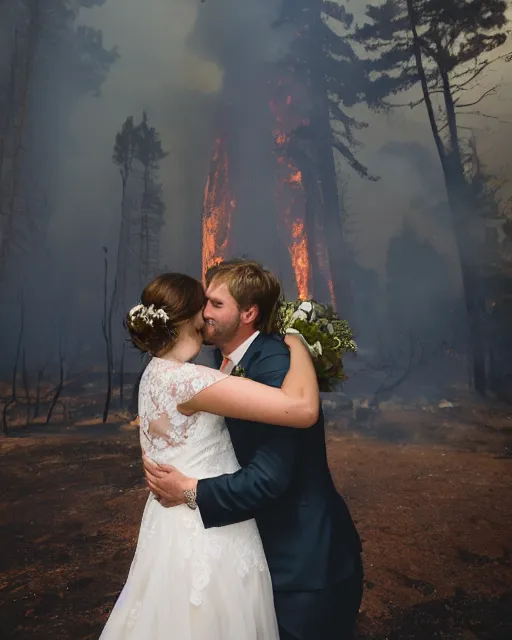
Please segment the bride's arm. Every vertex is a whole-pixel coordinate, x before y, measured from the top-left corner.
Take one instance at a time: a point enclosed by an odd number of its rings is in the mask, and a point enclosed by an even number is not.
[[[201,391],[190,400],[178,407],[183,413],[202,411],[228,417],[298,428],[308,428],[315,424],[319,415],[320,400],[316,374],[310,354],[299,338],[288,335],[285,340],[290,348],[290,369],[284,381],[282,388],[278,389],[243,378],[229,376]]]

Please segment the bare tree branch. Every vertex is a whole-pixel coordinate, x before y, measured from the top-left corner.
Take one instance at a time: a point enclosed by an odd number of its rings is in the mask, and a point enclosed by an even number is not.
[[[457,111],[458,115],[462,115],[465,116],[470,115],[482,117],[494,120],[502,124],[512,124],[512,121],[502,119],[501,117],[490,114],[484,113],[480,111],[463,111],[459,112]]]
[[[499,85],[495,85],[486,91],[476,100],[470,103],[463,104],[459,104],[457,99],[454,100],[454,103],[459,109],[477,105],[478,104],[487,97],[491,95],[496,95],[496,90]]]
[[[489,66],[497,60],[487,60],[482,62],[479,68],[475,71],[473,73],[470,77],[461,84],[452,85],[460,89],[465,87],[477,78],[482,72],[484,70]]]

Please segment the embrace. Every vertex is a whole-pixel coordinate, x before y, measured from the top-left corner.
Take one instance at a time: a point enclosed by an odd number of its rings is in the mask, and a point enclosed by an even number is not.
[[[156,278],[142,293],[141,303],[128,314],[127,325],[134,346],[153,356],[143,374],[139,391],[140,435],[147,483],[151,491],[144,511],[136,551],[126,583],[101,636],[101,640],[351,640],[364,586],[360,539],[345,502],[336,490],[327,464],[323,418],[315,369],[310,354],[298,336],[278,336],[275,326],[276,311],[281,295],[281,286],[273,274],[253,261],[233,260],[212,267],[205,276],[206,291],[199,281],[183,274],[165,274]],[[218,369],[192,364],[203,343],[214,345]]]

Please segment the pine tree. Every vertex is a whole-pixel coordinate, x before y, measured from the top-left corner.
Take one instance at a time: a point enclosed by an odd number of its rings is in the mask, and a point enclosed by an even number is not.
[[[131,209],[127,201],[127,188],[132,172],[133,163],[137,141],[136,136],[136,128],[131,115],[125,121],[116,136],[113,154],[113,162],[118,167],[121,179],[121,201],[120,228],[118,240],[118,247],[116,268],[117,290],[117,299],[114,303],[123,310],[126,305],[126,301],[128,274],[128,257],[131,252]]]
[[[162,189],[157,180],[157,174],[161,160],[168,155],[163,149],[160,137],[155,128],[150,126],[146,112],[144,112],[141,123],[137,126],[136,137],[135,156],[142,167],[142,192],[140,210],[139,243],[139,255],[140,283],[142,287],[159,267],[159,235],[163,222],[163,217],[165,209],[162,198]]]
[[[421,105],[425,106],[444,176],[463,280],[466,307],[470,326],[470,343],[472,358],[472,380],[476,389],[483,394],[486,388],[484,319],[485,310],[477,258],[480,248],[468,232],[475,209],[465,172],[464,155],[458,119],[463,110],[479,105],[488,96],[495,92],[496,86],[483,90],[478,97],[465,99],[468,91],[476,89],[483,74],[499,56],[495,52],[506,40],[506,2],[501,0],[387,0],[382,4],[368,6],[366,13],[369,22],[355,29],[354,40],[364,46],[369,55],[365,62],[366,73],[361,76],[367,82],[365,87],[358,89],[370,107],[377,110],[393,106],[392,97],[420,86],[421,97],[408,103],[411,108]]]
[[[136,298],[141,290],[160,268],[160,234],[164,221],[165,207],[162,195],[162,188],[157,178],[160,161],[168,155],[163,150],[159,135],[154,127],[149,126],[148,115],[144,112],[140,123],[136,126],[132,116],[127,117],[115,139],[112,160],[119,170],[121,181],[121,207],[116,268],[113,278],[112,293],[108,318],[110,329],[108,337],[111,353],[106,366],[117,371],[119,388],[120,406],[124,404],[124,372],[126,341],[119,331],[127,308],[128,296]]]

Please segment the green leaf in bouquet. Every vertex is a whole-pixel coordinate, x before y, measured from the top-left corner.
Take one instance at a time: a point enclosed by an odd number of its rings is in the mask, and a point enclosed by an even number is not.
[[[357,353],[357,348],[352,331],[347,321],[340,319],[332,305],[325,305],[313,300],[304,301],[298,300],[292,302],[282,299],[277,315],[279,331],[284,334],[286,330],[292,328],[300,333],[312,348],[316,347],[317,351],[313,358],[320,388],[323,392],[333,390],[337,380],[342,381],[347,379],[344,374],[343,361],[342,357],[345,352]],[[300,314],[295,313],[300,310]]]

